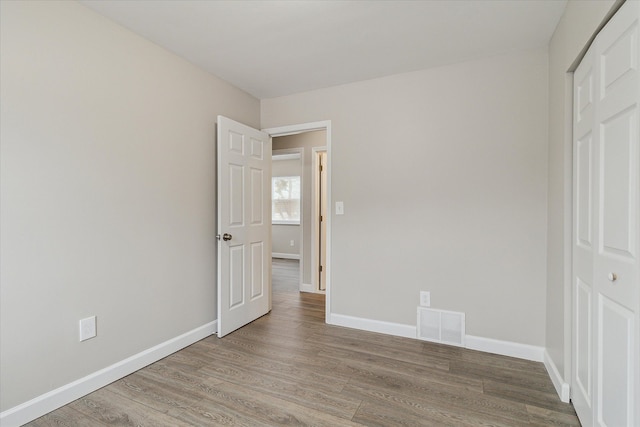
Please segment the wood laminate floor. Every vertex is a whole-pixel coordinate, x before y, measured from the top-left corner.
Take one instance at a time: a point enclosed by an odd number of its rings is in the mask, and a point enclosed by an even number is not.
[[[572,406],[561,403],[542,364],[443,345],[332,326],[324,324],[324,296],[297,292],[298,261],[274,260],[273,267],[273,312],[221,339],[211,336],[28,424],[32,426],[183,426],[230,425],[253,426],[296,425],[340,426],[580,426]]]

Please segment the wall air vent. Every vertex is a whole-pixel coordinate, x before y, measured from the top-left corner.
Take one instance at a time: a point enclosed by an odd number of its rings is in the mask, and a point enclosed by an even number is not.
[[[461,312],[456,312],[423,307],[418,307],[417,312],[417,338],[422,340],[464,347],[465,345],[465,314]]]

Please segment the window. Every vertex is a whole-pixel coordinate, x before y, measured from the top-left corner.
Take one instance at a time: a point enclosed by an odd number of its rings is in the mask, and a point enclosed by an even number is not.
[[[272,177],[272,224],[300,224],[300,196],[301,192],[300,176],[282,176],[282,177]]]

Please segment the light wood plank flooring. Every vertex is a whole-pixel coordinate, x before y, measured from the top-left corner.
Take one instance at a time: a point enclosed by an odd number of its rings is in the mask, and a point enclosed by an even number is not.
[[[342,426],[548,426],[579,426],[572,406],[560,402],[542,364],[452,347],[338,327],[324,325],[324,295],[297,293],[297,261],[273,260],[273,312],[221,339],[211,336],[141,370],[32,422],[28,426],[179,426],[230,425],[253,426],[294,425]]]

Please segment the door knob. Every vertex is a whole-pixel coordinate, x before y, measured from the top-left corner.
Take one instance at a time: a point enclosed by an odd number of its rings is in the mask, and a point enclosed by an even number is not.
[[[608,274],[608,279],[613,282],[617,280],[617,274],[612,272]]]
[[[228,241],[232,239],[232,235],[228,233],[224,233],[222,237],[224,241]]]

